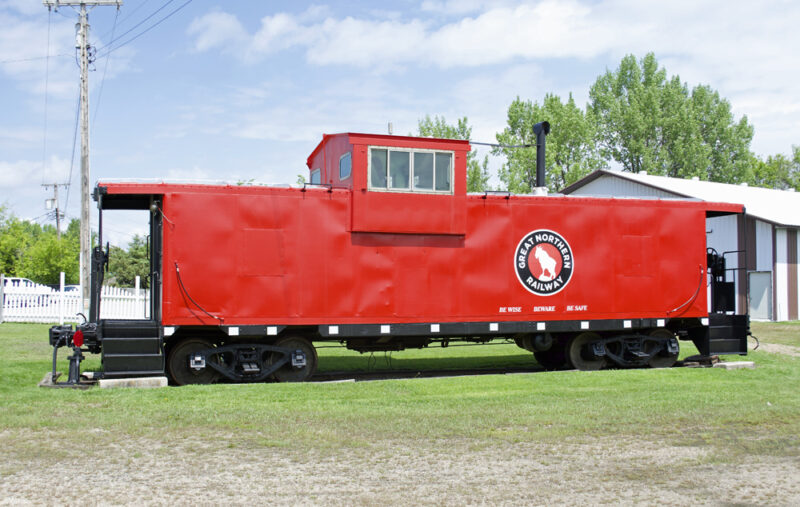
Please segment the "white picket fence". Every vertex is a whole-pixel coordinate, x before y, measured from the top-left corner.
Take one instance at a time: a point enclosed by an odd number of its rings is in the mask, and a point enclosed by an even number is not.
[[[81,291],[64,291],[63,274],[60,289],[55,289],[42,285],[31,287],[3,287],[0,283],[0,292],[2,299],[2,309],[0,313],[0,322],[29,322],[50,323],[83,322],[78,313],[84,312]],[[139,280],[137,276],[136,287],[130,288],[103,286],[101,294],[100,319],[149,319],[149,291],[139,288]]]

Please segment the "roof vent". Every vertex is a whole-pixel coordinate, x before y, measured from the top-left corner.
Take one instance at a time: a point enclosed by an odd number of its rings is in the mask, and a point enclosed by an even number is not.
[[[791,192],[795,192],[795,188],[788,188],[787,191]]]
[[[647,171],[640,171],[639,175],[640,174],[642,175],[646,175],[648,174]]]
[[[746,182],[742,182],[741,181],[740,186],[747,187],[748,185],[748,183]]]
[[[693,181],[699,181],[699,177],[698,176],[694,176],[690,179]]]

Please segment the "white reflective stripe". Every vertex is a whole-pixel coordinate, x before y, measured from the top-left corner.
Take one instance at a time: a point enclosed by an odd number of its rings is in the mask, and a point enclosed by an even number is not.
[[[537,323],[537,329],[538,331],[542,331],[546,329],[546,323],[542,322],[538,322],[540,323]]]
[[[229,327],[227,328],[227,332],[229,336],[238,336],[239,334],[239,327],[233,326],[234,327]]]
[[[440,325],[438,324],[431,324],[430,327],[430,331],[436,333],[440,332]]]
[[[665,325],[665,319],[657,319],[657,327],[664,327]]]
[[[338,326],[329,326],[329,331],[328,331],[330,335],[335,335],[339,334],[339,330]]]
[[[267,335],[269,336],[273,336],[277,335],[277,327],[275,326],[268,326],[267,329]]]
[[[497,331],[499,330],[499,326],[498,323],[490,323],[489,326],[489,330],[492,331]]]
[[[164,326],[163,332],[164,336],[169,336],[173,335],[175,331],[175,327],[169,326],[165,327]]]
[[[630,328],[632,327],[632,323],[631,320],[624,320],[623,323],[623,327],[626,328]]]
[[[389,334],[390,332],[390,325],[381,325],[380,328],[380,333],[383,334]]]
[[[587,321],[582,321],[581,324],[581,329],[589,329],[589,322]]]

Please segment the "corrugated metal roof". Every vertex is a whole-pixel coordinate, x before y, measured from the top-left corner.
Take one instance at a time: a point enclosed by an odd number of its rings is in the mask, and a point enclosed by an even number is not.
[[[779,225],[800,227],[800,193],[796,192],[695,180],[607,170],[598,170],[561,191],[566,194],[573,193],[588,183],[602,177],[612,177],[630,181],[669,192],[678,197],[686,197],[700,199],[705,201],[735,203],[744,205],[748,214]]]

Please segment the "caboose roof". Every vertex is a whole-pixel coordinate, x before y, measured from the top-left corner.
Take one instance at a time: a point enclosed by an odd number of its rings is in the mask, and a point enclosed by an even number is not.
[[[470,141],[453,139],[445,139],[425,137],[403,136],[383,134],[348,133],[327,134],[323,134],[323,138],[307,158],[307,166],[310,168],[314,158],[324,147],[329,142],[333,139],[338,137],[347,136],[351,144],[363,144],[383,146],[391,146],[415,148],[441,149],[446,150],[461,150],[470,151]]]

